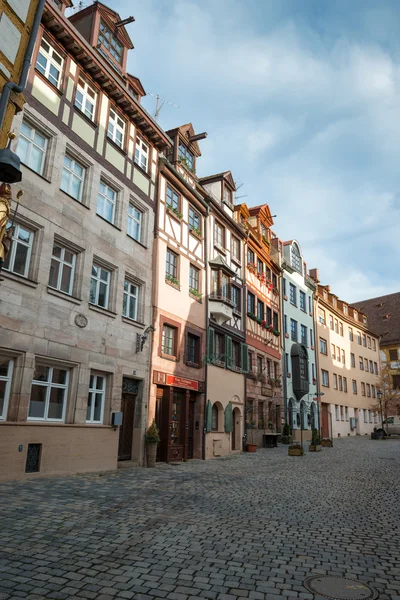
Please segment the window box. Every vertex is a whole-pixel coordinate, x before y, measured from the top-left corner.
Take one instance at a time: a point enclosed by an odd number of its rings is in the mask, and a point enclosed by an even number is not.
[[[287,333],[285,333],[285,338],[288,339],[289,339],[289,334]]]
[[[202,293],[198,291],[195,289],[190,288],[189,291],[189,295],[193,297],[198,301],[201,302],[202,298]]]
[[[262,235],[262,238],[265,244],[266,244],[269,248],[271,244],[267,237],[264,235]]]
[[[291,373],[288,372],[287,374],[287,378],[291,378]]]
[[[257,274],[257,267],[255,263],[248,263],[247,267],[250,272],[254,274]]]
[[[183,166],[190,172],[195,175],[196,173],[195,169],[190,165],[189,160],[182,156],[178,158],[178,162]]]
[[[279,290],[276,288],[272,288],[272,292],[276,295],[279,295]]]
[[[189,230],[192,235],[194,235],[201,240],[203,240],[203,238],[201,230],[198,228],[189,226]]]
[[[181,213],[175,208],[167,204],[167,213],[172,214],[170,215],[176,218],[180,221],[182,221],[183,217],[182,213]]]
[[[165,276],[165,282],[180,290],[180,281],[171,275],[167,274]]]
[[[285,302],[286,301],[288,300],[288,296],[286,294],[284,297]]]
[[[263,320],[261,324],[262,329],[264,329],[269,332],[271,333],[273,330],[273,325],[271,324],[267,325],[267,321],[265,320]]]
[[[313,384],[316,384],[317,382],[316,378],[313,378]]]
[[[280,331],[278,330],[274,330],[272,331],[273,335],[275,335],[276,337],[280,336]]]
[[[236,366],[232,366],[230,370],[234,371],[235,372],[240,373],[242,372],[241,368]]]

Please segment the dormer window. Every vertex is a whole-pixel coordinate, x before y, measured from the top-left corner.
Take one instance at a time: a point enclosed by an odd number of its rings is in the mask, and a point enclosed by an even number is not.
[[[347,314],[347,306],[345,305],[343,305],[343,313],[346,314]]]
[[[302,271],[302,261],[300,253],[298,246],[294,243],[291,248],[291,264],[292,268],[299,272],[301,275]]]
[[[232,194],[231,190],[228,189],[226,185],[224,185],[224,193],[223,198],[224,202],[225,202],[230,205],[232,204]]]
[[[178,149],[178,157],[189,169],[193,171],[194,169],[194,157],[188,149],[184,144],[180,143]]]
[[[103,21],[101,21],[100,26],[98,40],[111,56],[120,64],[122,64],[123,52],[123,47],[117,39],[112,33],[110,29],[107,27]]]

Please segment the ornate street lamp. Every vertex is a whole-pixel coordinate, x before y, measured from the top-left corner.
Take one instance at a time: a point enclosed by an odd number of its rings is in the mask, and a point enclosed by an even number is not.
[[[379,401],[380,406],[381,424],[383,430],[383,421],[382,404],[382,399],[383,395],[381,390],[380,389],[377,393],[377,397]]]

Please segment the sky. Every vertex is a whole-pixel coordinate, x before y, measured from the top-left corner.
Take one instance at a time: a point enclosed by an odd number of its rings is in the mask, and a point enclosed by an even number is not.
[[[142,104],[154,116],[156,93],[179,106],[163,105],[158,122],[166,130],[191,121],[197,134],[206,130],[208,138],[200,143],[202,155],[197,162],[198,176],[230,170],[238,186],[237,196],[249,206],[268,203],[275,218],[273,230],[282,240],[297,239],[309,268],[318,267],[322,284],[329,284],[333,293],[349,302],[400,291],[400,2],[395,0],[150,0],[129,4],[121,0],[108,0],[107,4],[119,12],[122,19],[132,14],[137,21],[127,27],[135,48],[128,58],[128,71],[140,78],[148,95]]]

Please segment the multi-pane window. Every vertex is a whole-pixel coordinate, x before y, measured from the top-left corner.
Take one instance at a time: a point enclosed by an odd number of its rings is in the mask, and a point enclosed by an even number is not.
[[[372,347],[373,351],[376,351],[376,343],[375,339],[372,339]]]
[[[67,155],[65,155],[60,188],[65,192],[77,200],[81,202],[82,198],[86,169],[79,162]]]
[[[224,345],[225,340],[225,336],[219,332],[215,332],[215,356],[216,360],[221,361],[225,360],[224,359],[225,346]]]
[[[355,368],[355,357],[354,353],[351,353],[351,367]]]
[[[232,295],[232,299],[233,307],[234,311],[239,312],[240,312],[241,308],[241,292],[239,288],[238,288],[234,285],[233,284],[231,289]]]
[[[375,390],[375,386],[373,385],[371,385],[371,394],[372,398],[375,398],[376,396]]]
[[[345,420],[348,421],[349,421],[348,407],[345,407]],[[345,391],[347,391],[346,389]]]
[[[325,325],[325,311],[323,309],[319,308],[318,309],[318,319],[319,323]]]
[[[305,312],[306,312],[307,308],[306,307],[306,294],[302,291],[300,290],[299,294],[300,296],[300,309]]]
[[[70,250],[55,243],[53,246],[49,278],[49,287],[51,287],[67,294],[71,295],[73,290],[74,277],[76,261],[76,254]]]
[[[336,360],[336,348],[334,344],[331,344],[331,353],[332,359]]]
[[[224,228],[216,222],[214,224],[214,244],[220,247],[224,247]]]
[[[302,324],[301,325],[301,343],[305,345],[307,345],[307,327]]]
[[[118,63],[122,64],[123,50],[123,46],[112,33],[109,28],[105,25],[103,21],[100,21],[100,26],[99,31],[98,42],[102,44]]]
[[[339,391],[342,391],[343,389],[343,380],[341,375],[338,375],[338,385]]]
[[[176,328],[166,324],[164,324],[162,334],[162,354],[172,356],[176,356],[176,344],[177,330]]]
[[[137,136],[136,140],[134,161],[144,170],[147,171],[148,165],[149,150],[148,146],[145,142],[138,137]]]
[[[28,420],[48,420],[63,421],[65,417],[65,413],[67,397],[69,374],[67,369],[36,364],[32,384],[28,416]]]
[[[327,343],[325,339],[321,338],[320,339],[320,350],[321,354],[327,355]]]
[[[361,382],[361,395],[364,396],[365,396],[365,383],[363,382]]]
[[[257,272],[260,274],[264,272],[264,265],[261,259],[257,258]]]
[[[360,370],[364,370],[364,362],[362,357],[359,357],[359,366]]]
[[[178,149],[178,158],[182,160],[189,168],[189,169],[193,170],[194,166],[194,157],[193,155],[184,144],[180,143]]]
[[[272,310],[271,308],[267,306],[266,317],[267,325],[271,325],[272,323]]]
[[[374,374],[377,375],[378,375],[378,366],[376,362],[374,362]]]
[[[337,347],[337,351],[336,353],[337,359],[340,363],[341,360],[341,356],[340,349],[341,348]]]
[[[352,380],[352,384],[353,394],[357,394],[357,382],[356,380]]]
[[[103,423],[104,407],[105,401],[106,379],[104,375],[94,375],[90,374],[88,401],[87,405],[86,420],[87,423]]]
[[[248,249],[247,254],[247,260],[248,264],[254,264],[255,262],[255,256],[254,252],[250,249]]]
[[[339,406],[337,405],[335,405],[335,418],[338,422],[339,418]]]
[[[111,272],[93,263],[90,288],[90,303],[106,309],[108,309],[110,288]]]
[[[175,279],[177,279],[178,269],[178,255],[173,252],[168,248],[167,247],[166,258],[166,278],[171,277]]]
[[[273,329],[276,331],[280,330],[279,329],[279,317],[278,313],[274,311],[273,314]]]
[[[218,431],[218,409],[216,405],[217,404],[213,404],[212,409],[212,417],[211,430],[214,431]]]
[[[345,351],[342,349],[341,351],[342,363],[345,364]]]
[[[262,320],[264,320],[264,304],[261,300],[257,300],[257,317]]]
[[[358,330],[357,335],[357,340],[359,345],[363,344],[362,343],[361,336],[361,334]]]
[[[167,185],[166,197],[167,197],[166,203],[169,208],[177,210],[179,209],[179,194],[174,191],[171,187]]]
[[[114,110],[110,108],[108,124],[107,135],[118,147],[123,148],[124,144],[125,128],[125,122]]]
[[[277,277],[275,273],[272,274],[272,280],[273,286],[277,291],[278,287],[278,281]]]
[[[200,270],[196,267],[191,264],[190,266],[189,273],[189,286],[190,290],[194,290],[199,293],[200,287]]]
[[[329,387],[329,374],[327,370],[321,369],[321,378],[322,386],[327,387]]]
[[[248,291],[247,300],[247,311],[253,315],[255,314],[255,296],[253,293],[249,292]]]
[[[238,370],[241,366],[241,347],[240,343],[233,340],[232,341],[232,366],[238,368]]]
[[[21,162],[42,176],[44,168],[48,139],[35,128],[26,122],[23,122],[21,126],[17,149],[17,153],[20,158]]]
[[[298,247],[297,244],[293,243],[291,249],[291,265],[294,269],[300,273],[302,273],[302,264],[300,252]]]
[[[367,340],[368,348],[371,349],[371,337],[369,336],[367,336]]]
[[[371,388],[370,384],[367,383],[366,386],[366,391],[367,393],[366,392],[367,397],[371,397]]]
[[[343,338],[344,333],[343,328],[343,323],[341,322],[339,322],[339,333]]]
[[[350,341],[353,341],[353,331],[351,327],[349,327],[349,337]]]
[[[134,239],[140,243],[142,238],[143,216],[143,212],[141,211],[133,205],[129,203],[128,211],[127,234]]]
[[[7,410],[10,393],[11,382],[13,369],[13,360],[11,360],[0,357],[0,420],[6,419],[7,415]]]
[[[189,207],[189,217],[188,221],[189,223],[189,227],[191,230],[195,230],[197,233],[201,233],[201,215],[190,206]]]
[[[58,88],[60,87],[63,64],[63,59],[61,56],[46,40],[42,39],[39,51],[36,65],[36,69],[54,85]]]
[[[296,320],[292,319],[290,320],[291,332],[291,338],[292,340],[297,342],[298,338],[298,324]]]
[[[367,410],[365,409],[363,409],[363,419],[364,423],[367,423]]]
[[[238,262],[242,261],[241,260],[240,242],[241,241],[233,236],[231,237],[232,251],[232,258]]]
[[[362,344],[365,348],[367,345],[366,335],[364,333],[362,336]]]
[[[116,206],[117,192],[107,184],[100,182],[100,189],[98,193],[97,208],[97,214],[105,219],[111,223],[114,223]]]
[[[14,227],[14,231],[11,243],[10,249],[4,262],[3,269],[28,278],[34,233],[17,223]]]
[[[75,106],[78,107],[81,112],[92,121],[94,120],[95,110],[96,105],[97,95],[95,91],[84,79],[80,77],[78,82],[75,99]]]
[[[369,372],[372,373],[374,372],[373,367],[373,361],[371,360],[369,360]]]
[[[123,304],[123,308],[122,312],[123,316],[136,321],[138,316],[139,291],[139,287],[129,281],[125,280],[124,283]]]
[[[330,315],[329,318],[330,329],[333,330],[334,330],[334,320],[332,315]]]
[[[367,373],[368,371],[368,360],[366,359],[364,359],[364,369]]]
[[[339,333],[338,321],[339,320],[335,319],[335,332],[338,333]]]
[[[260,375],[262,374],[263,370],[263,360],[262,356],[257,356],[257,374]]]
[[[337,376],[336,374],[333,374],[333,387],[336,391],[338,389],[338,385]]]
[[[344,421],[344,407],[342,406],[340,406],[340,416],[342,421]]]
[[[200,337],[191,333],[187,333],[187,361],[191,363],[198,364],[200,361]]]
[[[297,305],[297,301],[296,286],[291,283],[289,284],[290,294],[290,303],[296,306]]]
[[[347,378],[345,377],[343,377],[343,390],[346,394],[347,392]]]

